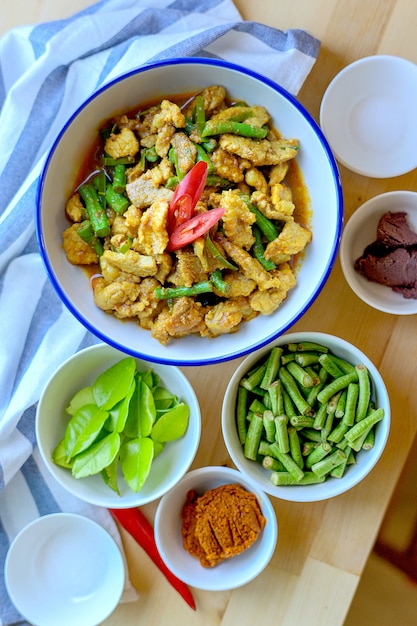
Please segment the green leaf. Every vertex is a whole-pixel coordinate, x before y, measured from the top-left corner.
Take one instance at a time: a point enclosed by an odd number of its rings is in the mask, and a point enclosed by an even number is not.
[[[120,461],[123,474],[128,485],[134,492],[139,492],[148,477],[154,456],[154,445],[152,439],[145,437],[138,437],[136,439],[125,441],[120,450]]]
[[[103,469],[111,464],[117,456],[120,448],[120,436],[116,431],[108,435],[79,454],[75,457],[72,469],[72,473],[75,478],[80,478],[100,473]]]
[[[155,404],[157,411],[163,411],[171,408],[176,401],[176,397],[169,391],[163,387],[158,386],[153,393]]]
[[[154,422],[156,418],[156,410],[152,392],[148,386],[139,375],[137,379],[136,387],[129,405],[129,411],[124,430],[124,434],[130,438],[145,437],[149,436]]]
[[[158,441],[154,441],[154,458],[156,458],[163,450],[165,446],[165,443],[162,443]]]
[[[90,446],[95,440],[99,434],[108,416],[108,412],[101,409],[94,404],[90,404],[82,407],[73,415],[67,425],[64,437],[64,442],[65,448],[68,458],[75,456]]]
[[[113,461],[107,466],[101,470],[101,474],[104,481],[106,485],[110,487],[113,491],[120,495],[120,491],[118,485],[118,471],[119,459],[117,454]]]
[[[124,430],[126,422],[128,415],[130,402],[135,390],[136,384],[135,378],[133,377],[131,386],[125,397],[120,401],[110,410],[110,414],[108,419],[105,424],[105,428],[110,431],[116,431],[120,433]]]
[[[55,448],[52,453],[52,461],[57,465],[63,467],[67,469],[71,469],[73,462],[69,460],[65,450],[64,439],[62,439]]]
[[[77,410],[83,406],[87,404],[95,404],[92,387],[90,386],[84,388],[80,390],[74,395],[65,411],[70,415],[74,415]]]
[[[127,357],[119,361],[99,375],[93,385],[93,392],[95,400],[98,406],[105,410],[111,409],[121,400],[126,396],[129,390],[136,371],[136,363],[133,357]]]
[[[151,436],[154,441],[161,442],[166,442],[175,440],[181,438],[187,430],[189,418],[189,407],[184,403],[180,403],[174,408],[161,416],[155,423],[152,429]]]

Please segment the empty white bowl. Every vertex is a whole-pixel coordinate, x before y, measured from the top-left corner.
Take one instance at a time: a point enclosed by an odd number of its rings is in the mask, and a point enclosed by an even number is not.
[[[298,332],[284,335],[262,349],[248,356],[238,367],[232,377],[226,390],[222,410],[222,426],[224,440],[231,459],[245,477],[269,494],[284,500],[300,502],[310,502],[324,500],[340,495],[355,486],[369,474],[379,459],[386,445],[390,428],[390,405],[387,390],[380,373],[367,356],[352,344],[339,337],[319,332]],[[361,450],[356,457],[356,464],[349,465],[341,478],[328,477],[324,482],[318,484],[278,486],[273,485],[270,479],[270,470],[264,469],[260,463],[247,459],[244,455],[242,446],[239,440],[236,423],[236,401],[240,381],[272,347],[298,342],[311,341],[328,347],[333,354],[354,364],[365,364],[372,380],[372,397],[377,407],[384,408],[384,418],[376,425],[375,446],[370,450]]]
[[[327,88],[321,103],[320,116],[320,124],[338,160],[349,169],[362,175],[377,178],[384,178],[398,176],[410,171],[417,166],[417,153],[415,148],[417,140],[417,118],[415,114],[415,103],[417,99],[417,65],[401,57],[386,55],[376,55],[360,59],[349,65],[336,75]]]
[[[88,518],[76,514],[58,513],[38,518],[23,529],[14,539],[7,554],[5,564],[5,582],[10,598],[23,617],[35,626],[96,626],[111,614],[119,602],[124,588],[125,572],[123,559],[120,551],[113,539],[100,525]]]
[[[338,169],[332,153],[320,128],[298,101],[277,84],[247,69],[218,60],[198,58],[170,60],[142,67],[117,79],[95,93],[71,118],[56,140],[48,158],[41,178],[36,213],[36,228],[40,252],[53,285],[58,295],[76,318],[101,340],[127,353],[150,361],[179,365],[201,365],[224,361],[244,355],[263,345],[282,333],[299,319],[315,300],[325,283],[333,266],[339,246],[343,217],[343,200]],[[273,124],[284,137],[298,138],[301,147],[297,160],[309,193],[313,239],[306,250],[297,278],[297,284],[290,292],[288,297],[273,314],[256,318],[243,324],[238,332],[210,339],[192,335],[175,340],[164,346],[136,323],[122,321],[98,308],[94,303],[89,278],[83,270],[68,263],[62,247],[62,233],[68,226],[64,206],[74,184],[77,171],[96,137],[98,125],[116,113],[126,112],[143,103],[174,94],[194,93],[204,86],[224,85],[232,98],[264,106],[271,114]]]
[[[379,220],[388,211],[394,212],[403,211],[407,213],[407,221],[411,229],[417,232],[417,192],[400,190],[385,193],[372,198],[357,208],[348,221],[343,232],[340,250],[340,261],[342,270],[346,280],[352,290],[361,300],[377,310],[394,315],[411,315],[417,313],[417,300],[404,298],[401,294],[395,292],[389,287],[370,281],[354,269],[354,262],[363,254],[365,247],[376,240],[376,231]]]
[[[208,466],[191,471],[184,476],[182,480],[161,499],[156,512],[154,525],[157,547],[164,561],[177,577],[193,587],[204,590],[216,591],[233,589],[248,583],[261,573],[268,564],[275,551],[278,533],[278,527],[275,512],[267,496],[247,478],[235,469],[227,467]],[[230,483],[238,484],[255,494],[263,514],[267,521],[258,538],[252,546],[238,555],[228,559],[211,568],[206,568],[201,565],[198,559],[189,554],[183,547],[181,531],[181,513],[189,490],[195,490],[199,495],[213,488]]]
[[[151,369],[161,378],[161,384],[189,406],[190,410],[188,427],[183,437],[167,443],[162,451],[153,461],[148,477],[139,492],[132,491],[120,473],[119,480],[120,496],[105,484],[100,474],[75,479],[70,470],[57,465],[52,460],[52,452],[64,435],[65,429],[70,417],[65,410],[74,394],[82,388],[92,384],[99,374],[127,355],[105,344],[97,344],[76,353],[62,364],[49,380],[41,394],[37,409],[36,420],[36,435],[40,453],[48,469],[54,477],[64,488],[77,497],[94,505],[112,508],[126,508],[143,505],[160,497],[173,486],[188,470],[196,454],[200,440],[201,426],[201,418],[199,404],[193,388],[186,377],[178,368],[137,360],[138,370],[145,371]]]

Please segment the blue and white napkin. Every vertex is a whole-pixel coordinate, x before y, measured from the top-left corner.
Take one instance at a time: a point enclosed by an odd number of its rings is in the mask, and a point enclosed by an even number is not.
[[[244,21],[231,0],[102,0],[68,19],[17,28],[0,37],[0,417],[0,564],[4,564],[10,541],[28,523],[39,516],[60,511],[77,512],[98,521],[121,543],[116,526],[106,510],[84,504],[66,492],[50,478],[41,461],[36,447],[34,423],[37,402],[43,386],[57,367],[73,353],[97,340],[79,324],[59,301],[48,280],[38,253],[34,230],[34,215],[37,184],[45,157],[61,127],[86,98],[98,88],[123,73],[150,62],[173,57],[200,56],[226,59],[268,76],[296,95],[313,66],[318,55],[320,42],[307,32],[297,29],[281,31],[259,23]],[[27,624],[10,601],[6,592],[2,565],[0,572],[0,626]],[[128,579],[123,600],[135,598],[135,592]]]

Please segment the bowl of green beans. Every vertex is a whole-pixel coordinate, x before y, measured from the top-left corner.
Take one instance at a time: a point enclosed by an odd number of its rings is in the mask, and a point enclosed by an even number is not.
[[[302,502],[324,500],[341,494],[355,486],[369,474],[383,453],[390,431],[390,403],[386,387],[380,373],[368,357],[355,346],[342,338],[320,332],[299,332],[286,334],[248,357],[238,366],[227,387],[222,408],[222,428],[225,444],[232,460],[239,470],[267,493],[281,499]]]
[[[36,434],[40,455],[53,478],[66,490],[82,500],[98,506],[116,509],[140,506],[159,498],[176,484],[188,470],[196,454],[200,440],[201,418],[198,400],[192,386],[179,368],[150,363],[127,355],[102,342],[83,349],[71,356],[54,372],[42,391],[36,412]]]

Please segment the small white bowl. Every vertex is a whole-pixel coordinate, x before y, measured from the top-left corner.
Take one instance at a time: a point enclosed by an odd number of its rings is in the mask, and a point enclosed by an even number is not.
[[[275,551],[278,533],[278,527],[274,509],[267,496],[237,470],[227,467],[208,466],[188,472],[181,481],[162,498],[156,511],[154,527],[157,546],[164,561],[177,577],[193,587],[204,590],[216,591],[233,589],[248,583],[261,573],[268,564]],[[200,494],[218,486],[232,483],[239,484],[255,495],[260,505],[261,510],[267,521],[256,542],[244,552],[211,568],[204,568],[197,559],[189,554],[183,547],[181,531],[181,513],[189,490],[194,490]]]
[[[349,169],[362,175],[377,178],[384,178],[398,176],[410,171],[417,166],[417,153],[415,148],[417,141],[417,118],[415,114],[415,103],[417,99],[417,65],[403,58],[389,55],[376,55],[360,59],[344,68],[329,84],[322,100],[320,112],[320,122],[322,129],[338,160]]]
[[[100,475],[77,479],[73,477],[71,471],[55,464],[52,460],[52,452],[63,436],[69,417],[65,410],[74,394],[82,388],[92,384],[99,374],[127,355],[105,344],[97,344],[78,352],[64,362],[47,383],[42,393],[38,404],[36,418],[36,435],[40,453],[48,469],[57,481],[69,492],[81,499],[95,505],[111,508],[127,508],[143,505],[157,499],[174,486],[190,467],[198,448],[201,431],[201,417],[199,405],[196,395],[191,385],[179,368],[143,361],[136,359],[138,367],[142,372],[151,369],[161,378],[161,384],[189,406],[190,413],[187,431],[182,438],[166,444],[163,451],[154,459],[146,481],[139,492],[132,491],[120,474],[119,479],[120,496],[107,486]]]
[[[5,580],[8,593],[13,603],[26,620],[35,626],[95,626],[107,618],[117,606],[123,591],[125,579],[124,563],[120,550],[110,535],[98,524],[90,519],[75,514],[57,513],[38,518],[23,529],[14,539],[7,554],[5,564]]]
[[[225,444],[232,460],[245,477],[269,494],[284,500],[299,502],[311,502],[329,499],[348,491],[366,477],[376,464],[385,448],[390,428],[390,405],[387,390],[380,373],[367,356],[352,344],[341,338],[320,332],[298,332],[284,335],[259,351],[248,356],[237,368],[230,381],[225,394],[222,409],[222,427]],[[377,406],[384,408],[384,418],[376,426],[375,446],[370,450],[357,453],[356,464],[349,465],[342,478],[327,478],[323,483],[308,485],[282,486],[274,486],[270,480],[270,471],[264,469],[260,463],[247,459],[243,453],[243,448],[239,440],[236,425],[236,402],[239,383],[246,373],[274,346],[311,341],[328,347],[333,354],[354,364],[365,364],[372,380],[372,398]]]
[[[389,211],[395,212],[402,211],[407,212],[407,221],[411,229],[417,232],[417,192],[409,191],[394,191],[382,194],[372,198],[355,210],[344,228],[340,250],[340,261],[342,270],[346,280],[352,290],[359,298],[370,306],[382,312],[398,315],[411,315],[417,313],[417,300],[404,298],[401,294],[394,292],[391,288],[368,280],[354,269],[354,262],[363,254],[365,247],[375,241],[378,222],[383,215]]]

